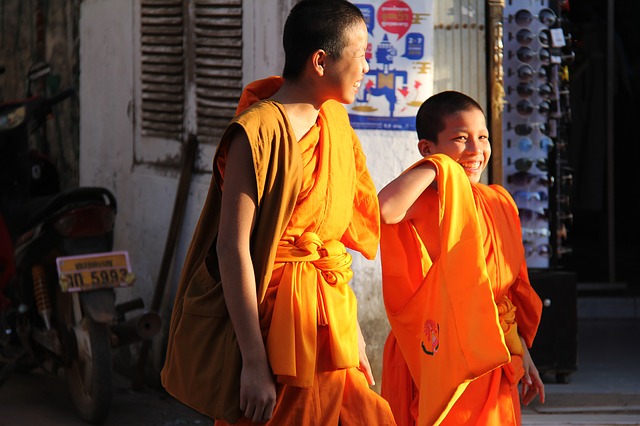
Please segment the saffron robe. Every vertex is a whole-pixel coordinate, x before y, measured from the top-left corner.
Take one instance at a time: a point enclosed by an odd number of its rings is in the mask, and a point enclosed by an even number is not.
[[[399,425],[420,425],[459,424],[520,424],[520,414],[517,384],[523,374],[521,336],[530,348],[539,324],[542,304],[529,282],[516,205],[506,190],[498,185],[471,184],[462,167],[445,155],[435,154],[419,161],[412,168],[428,160],[437,167],[437,191],[429,187],[422,196],[430,197],[430,208],[419,221],[407,221],[392,225],[381,225],[381,252],[384,302],[392,330],[386,343],[383,361],[382,395],[389,401]],[[427,247],[437,254],[432,260]]]
[[[358,139],[349,123],[346,108],[331,100],[322,106],[316,125],[298,143],[281,104],[267,100],[258,101],[275,93],[282,81],[277,77],[252,83],[244,93],[238,108],[239,113],[227,129],[214,158],[214,193],[219,194],[223,188],[226,151],[231,133],[241,128],[248,137],[254,162],[258,199],[256,227],[252,236],[252,252],[258,288],[260,323],[271,367],[277,377],[277,404],[271,424],[321,425],[339,421],[343,424],[355,424],[363,414],[374,424],[395,424],[387,402],[370,389],[363,374],[358,370],[357,311],[355,296],[347,283],[351,277],[351,257],[346,248],[357,250],[370,260],[376,255],[379,237],[379,221],[376,191],[366,166],[366,160]],[[176,376],[178,371],[190,368],[186,364],[195,360],[207,364],[203,357],[190,357],[205,336],[190,335],[188,327],[176,326],[171,353],[180,353],[183,360],[166,367],[165,377]],[[198,226],[196,233],[205,232],[212,236],[201,244],[214,256],[215,234]],[[184,279],[187,293],[193,294],[194,280]],[[206,202],[204,211],[214,211],[220,208]],[[208,262],[211,275],[216,277],[215,262]],[[197,390],[206,394],[199,399],[206,400],[207,385]],[[174,322],[184,322],[185,314]],[[250,424],[243,417],[239,424]],[[191,385],[182,380],[183,387]]]

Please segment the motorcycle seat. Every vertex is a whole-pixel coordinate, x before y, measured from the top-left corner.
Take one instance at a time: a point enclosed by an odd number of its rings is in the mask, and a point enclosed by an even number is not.
[[[66,211],[91,204],[98,204],[112,207],[116,212],[117,208],[116,199],[108,189],[100,187],[80,187],[66,190],[54,195],[28,199],[20,206],[16,210],[11,221],[14,229],[18,235],[34,227],[47,219],[58,215]]]

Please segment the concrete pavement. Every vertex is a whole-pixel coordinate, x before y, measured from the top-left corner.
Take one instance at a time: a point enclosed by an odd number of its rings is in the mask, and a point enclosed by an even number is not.
[[[546,386],[547,402],[543,405],[536,402],[523,409],[523,425],[640,425],[640,318],[624,318],[620,319],[578,319],[578,369],[570,377],[570,383],[558,384],[549,380]],[[35,373],[23,374],[15,373],[0,389],[0,426],[87,426],[75,414],[71,401],[66,392],[64,378]],[[212,425],[211,420],[197,413],[158,390],[146,388],[141,391],[131,391],[131,382],[117,375],[115,382],[112,409],[104,426],[191,426]]]
[[[523,410],[523,424],[528,425],[640,425],[640,318],[630,317],[621,319],[591,318],[578,319],[578,370],[570,376],[570,384],[557,384],[549,380],[545,385],[547,400],[544,405],[536,402]]]
[[[64,378],[35,372],[27,374],[13,374],[0,390],[0,426],[88,426],[75,413],[73,405],[67,392]],[[111,411],[103,426],[211,426],[212,421],[187,407],[160,391],[148,388],[138,391],[131,390],[131,382],[116,374],[114,381],[114,390]]]

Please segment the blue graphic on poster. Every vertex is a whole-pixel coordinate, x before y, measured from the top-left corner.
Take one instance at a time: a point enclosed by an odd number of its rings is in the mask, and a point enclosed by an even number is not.
[[[370,68],[363,80],[355,101],[347,106],[352,126],[357,129],[392,130],[415,130],[415,116],[421,103],[433,93],[433,39],[432,0],[424,0],[416,1],[388,0],[363,3],[355,3],[364,14],[369,34],[369,41],[366,55]]]

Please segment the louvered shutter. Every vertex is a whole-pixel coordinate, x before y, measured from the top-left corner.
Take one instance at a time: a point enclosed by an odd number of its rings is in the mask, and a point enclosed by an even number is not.
[[[142,0],[141,5],[141,132],[143,136],[155,136],[168,139],[182,140],[184,131],[185,71],[184,9],[181,0]]]
[[[212,141],[217,142],[229,121],[233,117],[242,89],[242,0],[195,0],[195,76],[197,107],[197,119],[198,135]]]
[[[182,142],[192,133],[197,135],[200,143],[216,144],[234,113],[242,88],[242,0],[141,0],[140,15],[140,118],[139,123],[140,135],[155,140],[170,140]],[[147,153],[143,161],[151,159]]]

